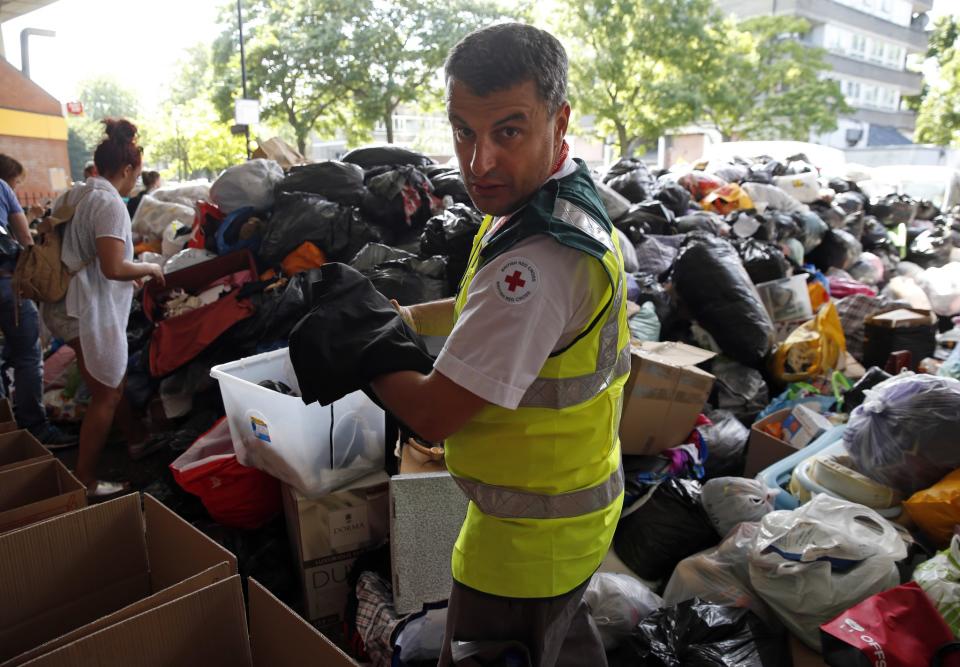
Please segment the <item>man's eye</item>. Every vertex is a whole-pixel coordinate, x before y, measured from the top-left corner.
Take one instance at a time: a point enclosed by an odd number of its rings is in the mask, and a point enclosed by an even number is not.
[[[463,141],[471,138],[473,134],[472,131],[466,128],[455,128],[454,131],[455,138],[459,141]]]
[[[520,129],[512,127],[507,127],[502,129],[502,133],[505,137],[510,139],[518,137],[520,134]]]

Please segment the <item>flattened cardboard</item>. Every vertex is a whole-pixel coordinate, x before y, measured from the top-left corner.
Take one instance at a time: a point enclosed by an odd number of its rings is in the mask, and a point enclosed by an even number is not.
[[[232,576],[229,563],[223,562],[198,574],[114,612],[23,653],[9,661],[2,663],[0,667],[17,667],[93,633],[194,592]]]
[[[28,431],[24,429],[0,434],[0,472],[22,466],[53,458],[52,453],[45,447]]]
[[[87,502],[85,488],[57,459],[47,459],[36,463],[0,472],[0,534],[21,527],[86,506]]]
[[[866,323],[887,328],[902,328],[920,326],[929,326],[935,323],[935,319],[930,311],[921,309],[910,309],[900,308],[871,316],[866,319]]]
[[[180,580],[199,573],[222,562],[227,562],[231,572],[236,573],[236,558],[178,517],[149,495],[144,496],[145,511],[141,512],[139,494],[130,495],[75,511],[0,535],[0,589],[3,599],[0,609],[0,660],[8,659],[142,599]]]
[[[632,359],[631,373],[624,388],[624,403],[620,426],[621,447],[624,454],[654,455],[685,442],[713,387],[714,377],[694,365],[713,358],[715,353],[678,342],[634,342],[631,347]]]
[[[90,665],[128,665],[140,667],[166,667],[174,665],[199,665],[205,667],[248,667],[252,665],[240,577],[232,576],[78,639],[25,664],[34,667],[86,667]]]
[[[314,499],[308,499],[287,484],[282,485],[283,504],[293,556],[301,579],[307,619],[316,626],[323,628],[337,625],[342,621],[349,589],[345,579],[357,558],[386,540],[389,529],[389,476],[382,471],[361,479],[336,492]]]
[[[322,665],[326,667],[359,667],[357,663],[275,597],[252,577],[248,582],[250,641],[254,667],[301,667],[309,664]]]
[[[0,399],[0,435],[18,430],[18,426],[14,417],[9,399],[5,398]]]
[[[760,427],[772,423],[783,422],[791,411],[790,407],[775,412],[752,425],[747,451],[744,477],[754,478],[757,474],[771,465],[794,453],[797,449],[787,442],[774,437],[762,431]]]

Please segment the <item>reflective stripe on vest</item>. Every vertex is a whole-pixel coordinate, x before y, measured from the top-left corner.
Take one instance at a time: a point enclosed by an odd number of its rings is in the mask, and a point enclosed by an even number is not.
[[[553,495],[545,495],[487,484],[455,476],[453,478],[471,501],[486,515],[509,519],[556,519],[576,517],[602,509],[610,505],[624,491],[624,474],[622,465],[601,484],[585,489]]]

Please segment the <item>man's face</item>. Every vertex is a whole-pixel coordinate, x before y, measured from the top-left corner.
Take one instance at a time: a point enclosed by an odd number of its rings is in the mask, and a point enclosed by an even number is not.
[[[454,79],[449,79],[447,89],[447,111],[453,130],[454,146],[464,181],[472,201],[483,213],[497,216],[512,213],[524,205],[550,175],[569,121],[570,107],[566,103],[551,117],[545,102],[539,97],[534,81],[528,81],[483,97],[477,96],[465,85]]]

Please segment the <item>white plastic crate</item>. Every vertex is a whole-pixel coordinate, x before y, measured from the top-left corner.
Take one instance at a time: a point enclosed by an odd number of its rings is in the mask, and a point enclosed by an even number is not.
[[[263,470],[295,488],[307,497],[315,497],[329,493],[367,474],[383,469],[385,446],[384,412],[362,392],[357,391],[325,407],[316,402],[306,406],[299,396],[288,396],[257,385],[261,382],[270,380],[283,382],[300,394],[287,349],[280,349],[211,368],[211,376],[219,381],[229,426],[240,463]]]

